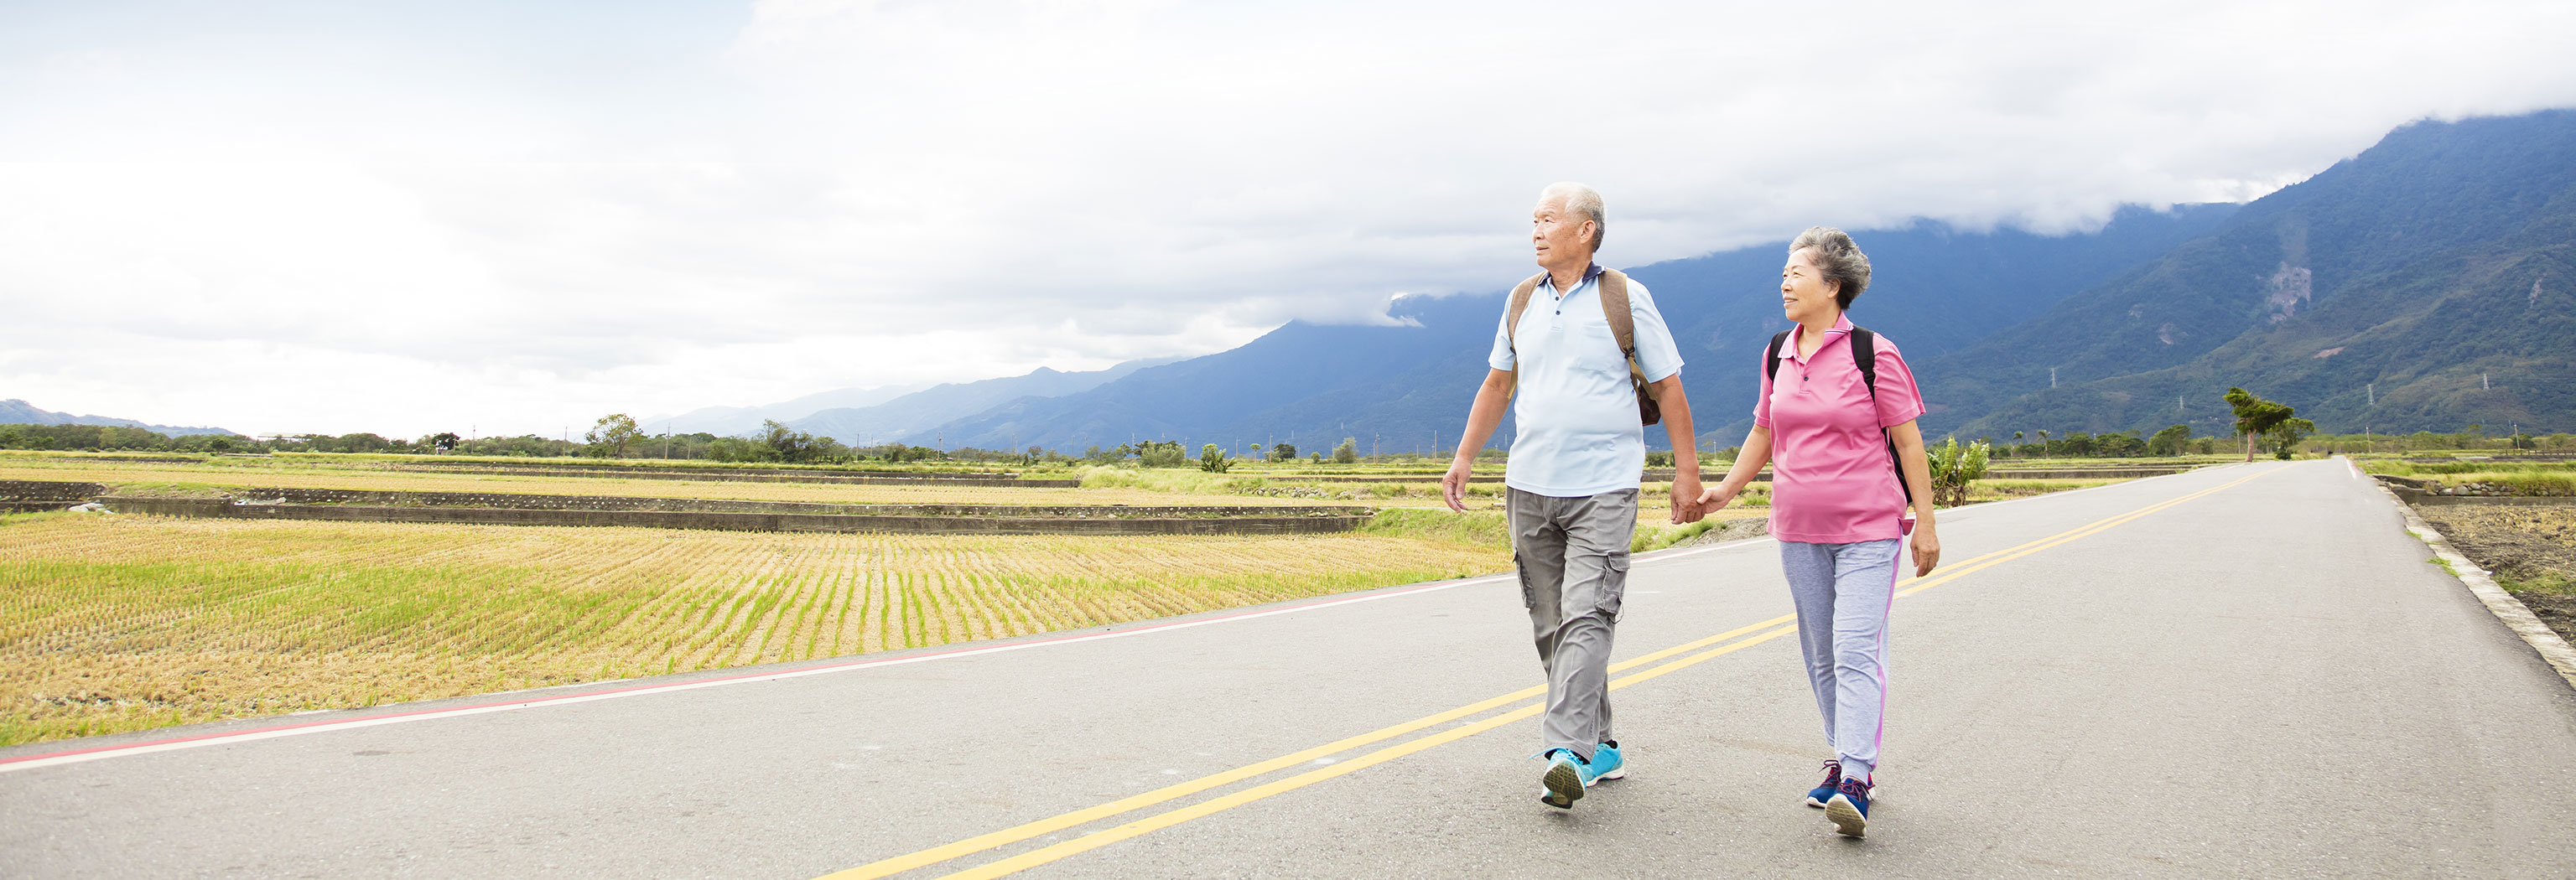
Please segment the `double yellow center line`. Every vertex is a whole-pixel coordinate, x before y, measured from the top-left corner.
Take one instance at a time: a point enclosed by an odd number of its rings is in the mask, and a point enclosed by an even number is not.
[[[822,880],[870,880],[942,863],[1183,798],[1543,696],[1546,686],[1539,685],[1297,752],[1079,810],[826,875]],[[950,878],[990,878],[1002,876],[1264,799],[1536,716],[1544,707],[1543,702],[1532,702],[1506,712],[1293,775],[946,875]],[[1615,674],[1685,654],[1690,655],[1611,680],[1610,689],[1624,688],[1795,632],[1795,615],[1785,615],[1613,664],[1609,670]],[[1984,569],[2046,550],[2233,487],[2265,475],[2269,470],[2114,516],[2061,533],[1959,562],[1932,577],[1900,580],[1898,596],[1911,595]]]

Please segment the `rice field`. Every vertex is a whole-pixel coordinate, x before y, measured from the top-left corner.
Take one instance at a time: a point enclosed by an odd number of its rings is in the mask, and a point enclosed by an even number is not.
[[[44,514],[0,517],[0,745],[311,709],[355,707],[549,685],[901,649],[1077,628],[1508,569],[1509,550],[1496,544],[1377,532],[1279,537],[908,536],[233,520]]]

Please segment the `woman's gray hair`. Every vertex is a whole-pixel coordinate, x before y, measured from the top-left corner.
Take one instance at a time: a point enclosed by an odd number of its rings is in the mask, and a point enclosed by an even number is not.
[[[1869,285],[1872,271],[1870,262],[1848,234],[1837,228],[1816,225],[1802,232],[1790,245],[1789,253],[1793,256],[1802,249],[1813,249],[1813,261],[1821,272],[1823,281],[1835,285],[1838,308],[1848,311],[1851,304]]]
[[[1595,253],[1599,252],[1606,229],[1605,207],[1601,195],[1589,186],[1573,182],[1560,182],[1549,185],[1541,192],[1540,203],[1562,200],[1563,208],[1570,213],[1578,214],[1591,221],[1596,229],[1589,244]]]

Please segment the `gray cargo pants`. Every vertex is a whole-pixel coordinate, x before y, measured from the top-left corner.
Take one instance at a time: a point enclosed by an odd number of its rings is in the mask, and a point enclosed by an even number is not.
[[[1547,680],[1546,708],[1540,723],[1545,749],[1567,748],[1588,762],[1597,744],[1612,739],[1607,669],[1630,561],[1630,545],[1638,512],[1638,490],[1630,489],[1584,497],[1558,498],[1507,489],[1507,511],[1524,602],[1532,619],[1535,643]]]

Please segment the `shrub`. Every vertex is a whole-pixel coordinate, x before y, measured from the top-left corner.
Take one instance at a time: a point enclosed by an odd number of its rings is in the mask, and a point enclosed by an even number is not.
[[[1958,506],[1964,504],[1970,483],[1984,475],[1990,458],[1990,445],[1982,441],[1963,447],[1953,438],[1945,438],[1943,445],[1927,449],[1927,457],[1936,506]]]

